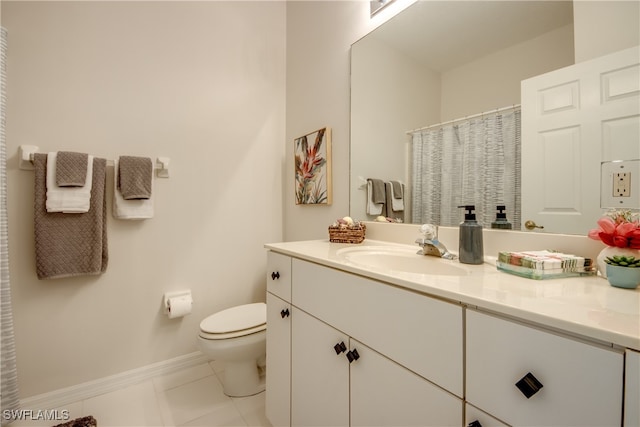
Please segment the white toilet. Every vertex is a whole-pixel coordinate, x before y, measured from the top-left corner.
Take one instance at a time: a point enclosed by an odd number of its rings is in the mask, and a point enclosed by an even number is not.
[[[254,303],[234,307],[218,312],[204,319],[200,324],[198,343],[200,350],[212,360],[220,360],[224,362],[224,373],[223,388],[226,395],[233,397],[240,397],[253,395],[265,390],[265,383],[260,374],[262,370],[266,354],[266,303]]]

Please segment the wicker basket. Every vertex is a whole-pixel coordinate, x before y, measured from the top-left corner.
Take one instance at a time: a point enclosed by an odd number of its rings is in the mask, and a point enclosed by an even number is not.
[[[329,226],[329,238],[330,242],[339,243],[346,243],[355,244],[362,243],[365,238],[366,225],[363,223],[358,224],[360,225],[349,227]]]

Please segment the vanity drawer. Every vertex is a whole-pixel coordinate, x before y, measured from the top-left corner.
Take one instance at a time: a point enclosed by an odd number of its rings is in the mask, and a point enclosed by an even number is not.
[[[466,358],[467,369],[466,400],[475,406],[512,425],[564,426],[620,426],[623,390],[623,354],[612,349],[598,346],[467,309],[466,324],[467,339]],[[526,378],[521,384],[522,391],[515,384]]]
[[[293,282],[292,301],[294,305],[340,330],[416,373],[461,397],[463,393],[463,348],[462,307],[376,281],[293,258],[292,269]]]
[[[289,302],[291,301],[291,257],[270,251],[267,251],[267,291]]]

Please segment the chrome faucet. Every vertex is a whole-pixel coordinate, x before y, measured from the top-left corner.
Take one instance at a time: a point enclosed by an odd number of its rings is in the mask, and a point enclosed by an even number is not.
[[[422,248],[416,254],[434,256],[451,260],[457,259],[457,256],[449,252],[445,246],[438,240],[437,233],[437,226],[430,224],[423,224],[421,228],[422,237],[417,238],[415,242],[417,244]]]

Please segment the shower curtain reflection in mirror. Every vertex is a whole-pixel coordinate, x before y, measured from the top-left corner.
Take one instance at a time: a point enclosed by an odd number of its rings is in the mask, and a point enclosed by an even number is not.
[[[486,228],[496,219],[496,205],[505,205],[508,219],[516,230],[520,229],[521,166],[520,159],[520,107],[507,111],[481,115],[415,131],[411,135],[411,180],[412,223],[431,223],[446,226],[457,226],[462,220],[464,212],[458,206],[475,204],[478,221]]]

